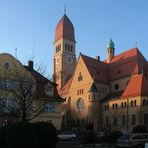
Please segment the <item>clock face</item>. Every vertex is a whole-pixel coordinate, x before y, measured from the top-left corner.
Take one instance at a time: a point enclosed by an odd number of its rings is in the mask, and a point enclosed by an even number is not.
[[[79,100],[78,98],[77,105],[78,111],[82,112],[81,111],[83,110],[84,106],[84,101],[81,97]]]
[[[72,57],[68,56],[67,58],[67,62],[70,63],[72,63],[73,59],[72,61]]]
[[[60,58],[58,56],[56,59],[56,64],[59,64],[60,62]]]

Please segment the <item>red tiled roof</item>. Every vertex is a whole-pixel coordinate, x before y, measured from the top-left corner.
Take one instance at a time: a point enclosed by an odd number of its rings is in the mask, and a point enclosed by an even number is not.
[[[148,95],[148,82],[144,75],[142,74],[138,75],[132,76],[131,80],[129,82],[124,92],[121,97],[125,97],[123,98],[128,97],[139,96],[143,96]]]
[[[68,17],[66,16],[68,15],[64,15],[59,22],[56,28],[55,41],[55,42],[61,38],[63,38],[67,39],[71,41],[74,41],[75,42],[74,28],[72,23]]]
[[[99,82],[102,83],[107,84],[111,81],[123,78],[129,76],[139,74],[143,71],[144,68],[144,73],[146,73],[148,78],[148,63],[147,61],[137,48],[133,48],[131,49],[126,51],[114,57],[111,63],[106,63],[93,58],[87,56],[82,54],[80,55],[82,58],[92,78],[95,82]],[[71,83],[71,78],[70,81],[66,83],[64,87],[60,90],[60,94],[64,94],[68,93],[69,88]],[[132,87],[131,89],[128,90],[132,90]]]
[[[49,96],[46,95],[45,92],[44,88],[45,84],[50,83],[53,85],[54,89],[54,93],[53,97],[50,96],[50,98],[56,99],[60,101],[63,101],[63,98],[60,97],[57,91],[56,84],[53,82],[49,80],[42,75],[36,71],[31,69],[27,66],[24,66],[27,70],[31,72],[31,73],[34,77],[36,80],[36,94],[37,98],[49,98]]]
[[[108,68],[108,65],[106,63],[99,61],[96,59],[89,57],[85,55],[80,54],[82,55],[81,56],[84,62],[85,63],[88,70],[91,76],[95,82],[109,83],[108,82],[108,70],[107,72]]]
[[[109,79],[110,81],[122,78],[132,74],[137,74],[141,72],[143,68],[143,64],[147,62],[143,55],[140,52],[137,48],[133,48],[133,49],[128,50],[114,57],[112,61],[111,62],[110,64],[109,62]]]
[[[70,88],[71,83],[72,81],[72,77],[70,77],[70,78],[66,83],[62,89],[58,90],[59,95],[62,95],[60,96],[67,94]]]

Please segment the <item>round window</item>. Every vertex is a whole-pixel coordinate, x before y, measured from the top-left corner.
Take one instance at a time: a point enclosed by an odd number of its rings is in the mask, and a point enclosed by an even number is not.
[[[79,100],[78,98],[77,105],[78,111],[82,112],[81,111],[83,110],[84,106],[84,99],[80,98]]]
[[[119,88],[119,84],[115,84],[114,86],[115,90],[118,90]]]

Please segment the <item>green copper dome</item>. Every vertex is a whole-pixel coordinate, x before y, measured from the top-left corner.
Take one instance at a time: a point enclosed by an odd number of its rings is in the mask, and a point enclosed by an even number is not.
[[[110,40],[107,44],[107,48],[114,48],[115,45],[113,41],[112,40],[111,38]]]

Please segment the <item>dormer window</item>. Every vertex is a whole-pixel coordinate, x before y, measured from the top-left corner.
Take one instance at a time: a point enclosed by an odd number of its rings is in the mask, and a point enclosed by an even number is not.
[[[114,86],[115,90],[118,90],[119,88],[119,84],[115,84]]]

